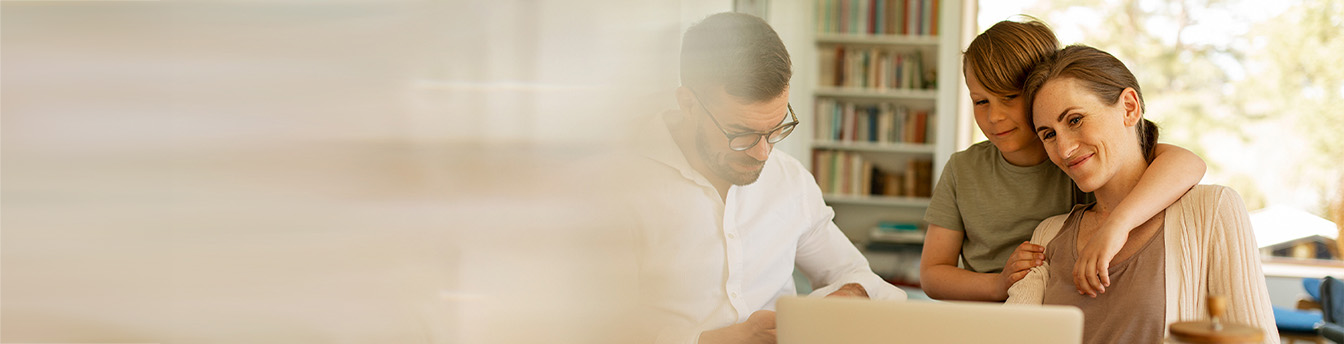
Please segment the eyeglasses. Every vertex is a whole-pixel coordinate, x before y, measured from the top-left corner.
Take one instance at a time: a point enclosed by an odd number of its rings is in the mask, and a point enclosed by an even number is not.
[[[762,132],[751,132],[733,135],[727,132],[704,104],[704,103],[694,90],[690,91],[696,98],[697,102],[716,126],[729,140],[729,148],[735,151],[745,151],[757,145],[763,136],[769,144],[774,144],[779,142],[786,138],[795,128],[799,123],[795,114],[791,107],[791,104],[786,104],[792,122],[784,123],[768,131]]]

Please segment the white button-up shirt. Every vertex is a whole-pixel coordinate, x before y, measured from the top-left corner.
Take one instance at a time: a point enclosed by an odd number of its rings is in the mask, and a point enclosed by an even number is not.
[[[640,291],[659,314],[660,324],[659,342],[694,343],[700,332],[743,322],[756,310],[774,310],[777,297],[796,294],[793,273],[795,266],[817,287],[812,296],[824,296],[849,283],[860,283],[873,299],[905,299],[905,293],[873,274],[867,261],[832,221],[834,211],[824,204],[821,192],[813,177],[798,160],[779,150],[772,150],[756,183],[731,186],[724,201],[706,178],[690,166],[660,117],[645,124],[645,144],[642,154],[649,168],[640,169],[649,182],[640,188],[644,195],[634,204],[640,224]]]

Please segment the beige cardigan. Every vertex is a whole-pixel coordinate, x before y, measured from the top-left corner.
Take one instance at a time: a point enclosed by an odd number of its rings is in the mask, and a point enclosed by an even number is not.
[[[1243,201],[1233,189],[1217,185],[1197,185],[1175,203],[1167,208],[1164,221],[1166,321],[1168,328],[1173,322],[1207,320],[1206,296],[1213,294],[1229,296],[1231,301],[1225,319],[1235,323],[1251,325],[1265,330],[1265,343],[1279,343],[1275,322],[1252,228]],[[1048,263],[1031,269],[1027,276],[1009,289],[1008,304],[1041,304],[1049,274]],[[1061,229],[1068,213],[1045,219],[1035,230],[1031,242],[1045,247]]]

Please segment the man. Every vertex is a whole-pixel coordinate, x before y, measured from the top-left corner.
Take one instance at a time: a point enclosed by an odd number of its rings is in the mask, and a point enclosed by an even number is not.
[[[800,123],[788,102],[791,61],[777,33],[761,18],[737,13],[722,13],[708,17],[685,32],[681,54],[681,86],[676,90],[677,110],[669,111],[643,126],[641,153],[652,167],[641,172],[652,178],[640,186],[647,197],[635,203],[642,226],[640,259],[641,291],[659,314],[659,343],[774,343],[774,307],[777,297],[796,294],[792,273],[796,265],[819,288],[812,295],[867,297],[878,299],[905,299],[905,293],[875,276],[865,259],[832,222],[834,212],[825,205],[815,180],[799,161],[783,152],[772,150],[774,144],[789,136]]]

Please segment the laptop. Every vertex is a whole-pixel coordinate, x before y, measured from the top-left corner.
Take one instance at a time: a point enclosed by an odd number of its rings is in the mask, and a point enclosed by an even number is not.
[[[1063,306],[1035,306],[1005,305],[994,303],[899,301],[881,301],[847,298],[817,298],[786,297],[778,299],[776,307],[777,335],[779,344],[846,343],[989,343],[1078,344],[1082,341],[1083,314],[1078,308]]]

